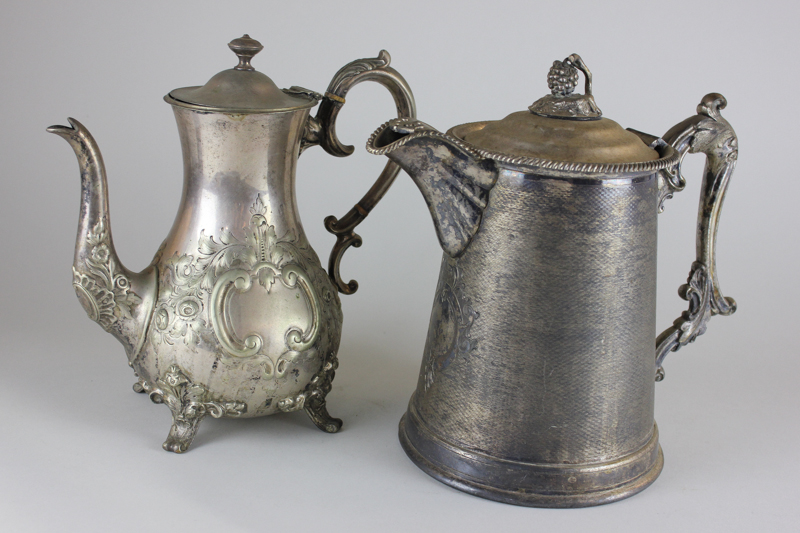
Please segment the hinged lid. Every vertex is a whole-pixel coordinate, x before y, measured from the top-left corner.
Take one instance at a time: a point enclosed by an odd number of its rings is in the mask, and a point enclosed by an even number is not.
[[[604,118],[591,93],[592,74],[579,56],[573,53],[563,61],[554,61],[547,79],[552,93],[533,103],[528,110],[514,113],[501,120],[453,128],[453,134],[481,149],[524,158],[534,158],[564,162],[609,164],[653,161],[659,158],[658,152],[644,143],[640,137],[624,129],[614,121]],[[578,82],[578,69],[585,74],[585,94],[572,94]]]
[[[188,87],[172,90],[165,99],[172,104],[186,107],[199,108],[211,111],[238,113],[263,113],[287,111],[311,107],[319,100],[319,95],[313,92],[293,87],[288,90],[280,90],[269,77],[253,68],[249,61],[264,48],[260,43],[246,35],[227,44],[238,55],[239,62],[235,67],[218,73],[203,86]]]

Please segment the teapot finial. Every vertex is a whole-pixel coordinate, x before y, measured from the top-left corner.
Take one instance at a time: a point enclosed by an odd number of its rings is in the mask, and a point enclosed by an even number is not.
[[[561,61],[555,60],[548,74],[548,86],[554,96],[566,97],[572,94],[577,84],[579,76],[578,71],[574,66],[567,61]]]
[[[579,120],[595,120],[601,117],[602,113],[596,104],[592,95],[592,77],[591,72],[578,54],[572,54],[562,61],[555,60],[548,74],[548,86],[551,90],[551,94],[544,97],[537,101],[529,107],[531,113],[550,118],[555,118]],[[578,70],[584,73],[585,83],[585,90],[583,95],[573,94],[578,82]]]
[[[252,71],[255,70],[250,63],[251,59],[263,49],[263,45],[256,40],[251,38],[248,34],[245,34],[240,38],[232,40],[228,45],[231,50],[236,53],[239,59],[239,64],[233,69],[237,70]]]

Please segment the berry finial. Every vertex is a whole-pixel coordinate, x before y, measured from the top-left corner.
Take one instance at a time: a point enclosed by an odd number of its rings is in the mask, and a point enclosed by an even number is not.
[[[559,97],[564,97],[572,94],[577,85],[579,77],[578,70],[570,63],[566,61],[561,61],[555,60],[548,74],[548,85],[553,95]]]

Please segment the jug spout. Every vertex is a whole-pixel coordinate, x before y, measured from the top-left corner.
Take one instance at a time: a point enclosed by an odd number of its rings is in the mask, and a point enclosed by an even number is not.
[[[109,223],[107,185],[103,160],[96,143],[86,128],[76,120],[69,118],[70,126],[52,126],[46,131],[59,135],[69,142],[77,156],[81,173],[81,205],[73,268],[73,286],[80,301],[89,316],[124,345],[130,362],[134,360],[142,346],[154,303],[156,291],[156,273],[152,266],[137,274],[131,272],[122,265],[118,258],[113,244]]]
[[[453,136],[442,133],[422,122],[408,117],[389,121],[376,130],[370,138],[367,147],[369,152],[378,155],[385,155],[409,174],[421,191],[429,208],[441,246],[450,257],[458,257],[466,250],[479,227],[483,212],[487,204],[490,191],[497,179],[497,172],[493,160],[483,158],[472,148]]]

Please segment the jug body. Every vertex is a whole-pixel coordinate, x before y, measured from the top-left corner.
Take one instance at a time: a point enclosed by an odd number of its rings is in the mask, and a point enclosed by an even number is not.
[[[367,143],[369,152],[395,160],[417,184],[428,206],[444,254],[416,390],[400,423],[399,438],[409,458],[427,473],[450,486],[489,499],[526,506],[579,507],[609,503],[632,495],[652,484],[664,466],[654,418],[654,384],[664,378],[663,358],[702,335],[711,316],[733,314],[737,303],[720,292],[715,259],[716,236],[724,196],[737,159],[738,141],[732,128],[720,113],[727,101],[715,92],[703,97],[696,112],[659,138],[629,129],[603,117],[591,93],[591,74],[579,55],[554,62],[547,79],[552,93],[501,120],[462,124],[442,133],[421,121],[395,118],[378,128]],[[680,165],[686,153],[706,154],[696,232],[697,257],[679,295],[688,301],[688,309],[657,337],[655,325],[657,217],[665,201],[686,187]],[[585,76],[585,94],[572,94],[581,70]]]
[[[656,246],[659,187],[655,171],[629,175],[564,177],[500,168],[479,228],[468,248],[457,258],[444,253],[418,384],[400,428],[401,443],[417,464],[436,477],[488,498],[532,505],[570,506],[601,498],[607,502],[645,488],[658,475],[662,462],[653,420],[655,361]]]

